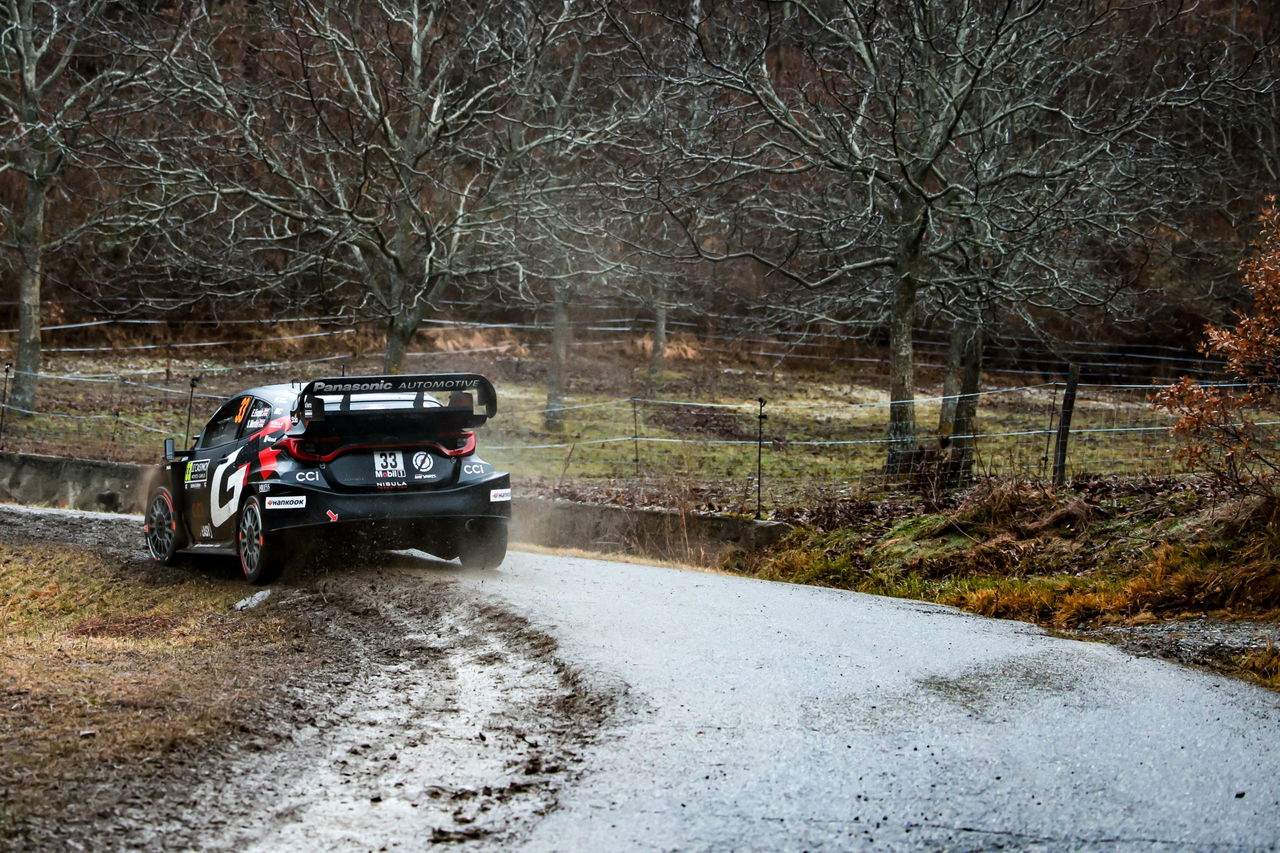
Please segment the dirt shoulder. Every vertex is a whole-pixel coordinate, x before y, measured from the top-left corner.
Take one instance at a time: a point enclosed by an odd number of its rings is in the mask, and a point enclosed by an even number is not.
[[[385,564],[330,573],[317,569],[287,578],[254,607],[235,608],[252,593],[221,561],[159,569],[141,556],[133,523],[126,517],[5,507],[0,509],[0,607],[3,611],[0,720],[0,850],[170,848],[224,850],[307,845],[319,849],[418,847],[424,838],[488,845],[513,837],[554,806],[558,792],[573,776],[581,749],[598,733],[617,697],[593,691],[557,658],[555,643],[514,616],[456,593],[447,564]]]

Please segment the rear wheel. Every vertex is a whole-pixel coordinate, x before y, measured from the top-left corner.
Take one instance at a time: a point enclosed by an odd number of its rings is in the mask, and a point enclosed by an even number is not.
[[[278,535],[265,534],[261,505],[256,496],[250,496],[242,505],[237,524],[237,547],[242,571],[246,580],[254,585],[265,585],[278,578],[283,567],[283,551]]]
[[[498,567],[505,558],[508,541],[508,531],[506,519],[479,518],[469,520],[462,529],[457,544],[458,555],[463,568],[493,569]]]
[[[147,545],[152,559],[168,566],[174,562],[178,550],[186,545],[186,539],[172,494],[167,487],[158,487],[153,491],[148,504],[144,527]]]

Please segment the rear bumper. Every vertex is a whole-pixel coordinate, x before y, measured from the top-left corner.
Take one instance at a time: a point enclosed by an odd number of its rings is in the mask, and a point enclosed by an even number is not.
[[[370,493],[341,493],[291,484],[285,488],[273,482],[267,491],[257,493],[262,504],[265,531],[270,532],[309,527],[327,527],[357,525],[380,527],[387,522],[483,518],[509,519],[511,515],[510,484],[509,474],[502,474],[489,479],[450,488],[429,491]]]

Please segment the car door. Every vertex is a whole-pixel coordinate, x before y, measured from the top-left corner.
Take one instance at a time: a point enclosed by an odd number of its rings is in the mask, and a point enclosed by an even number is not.
[[[210,420],[199,438],[192,458],[188,461],[184,479],[184,488],[193,540],[202,543],[231,541],[234,534],[234,516],[237,509],[249,463],[241,436],[254,401],[252,396],[240,395],[225,402]]]

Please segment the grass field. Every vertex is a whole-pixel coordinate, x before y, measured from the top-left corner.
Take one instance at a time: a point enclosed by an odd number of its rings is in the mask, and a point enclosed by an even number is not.
[[[755,511],[758,467],[764,476],[760,496],[766,513],[816,497],[854,494],[882,484],[888,399],[874,365],[843,377],[811,364],[703,353],[689,342],[663,372],[651,377],[633,345],[585,347],[574,355],[562,429],[546,428],[545,364],[527,349],[511,343],[507,351],[458,354],[445,349],[411,358],[405,372],[476,371],[494,378],[500,398],[500,415],[482,429],[481,454],[530,487],[595,487],[690,495],[695,508],[740,512]],[[5,414],[3,449],[144,462],[156,459],[163,438],[185,433],[191,377],[200,377],[192,404],[191,431],[197,431],[222,397],[252,385],[306,380],[324,375],[381,373],[380,359],[316,349],[289,351],[262,344],[238,355],[228,348],[194,358],[101,354],[58,357],[47,364],[35,415]],[[1165,416],[1150,410],[1147,388],[1084,387],[1077,398],[1067,474],[1169,475],[1181,473]],[[1049,453],[1062,391],[1051,380],[1013,387],[993,379],[986,383],[979,407],[975,470],[980,474],[1042,481],[1050,475]],[[922,448],[937,447],[938,376],[923,373],[917,413]],[[765,399],[762,443],[758,445],[760,398]],[[473,334],[465,343],[489,342]]]
[[[248,594],[243,582],[120,564],[96,553],[63,546],[0,544],[0,795],[0,841],[6,825],[15,827],[28,812],[55,813],[72,781],[111,776],[123,763],[132,768],[184,748],[201,746],[234,728],[262,690],[270,688],[281,666],[302,668],[304,655],[292,647],[290,627],[279,618],[232,610],[230,605]]]

